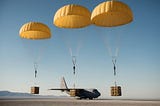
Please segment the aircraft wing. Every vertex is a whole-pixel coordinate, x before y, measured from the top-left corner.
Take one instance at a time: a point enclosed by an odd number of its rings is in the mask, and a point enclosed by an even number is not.
[[[65,88],[67,89],[59,88],[55,88],[51,89],[47,89],[50,90],[60,90],[64,91],[77,90],[82,90],[84,89],[78,88],[67,88],[69,89]]]
[[[70,90],[68,89],[64,89],[58,88],[54,88],[52,89],[47,89],[50,90]]]

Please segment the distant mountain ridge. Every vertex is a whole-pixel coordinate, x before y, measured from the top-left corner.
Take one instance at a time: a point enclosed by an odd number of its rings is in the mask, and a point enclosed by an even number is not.
[[[14,92],[6,91],[0,91],[0,96],[34,96],[34,95],[27,93]]]
[[[41,95],[37,94],[39,95],[36,94],[36,95],[28,93],[15,92],[5,91],[0,91],[0,98],[66,98],[67,97],[68,99],[68,96],[62,96],[48,95]]]

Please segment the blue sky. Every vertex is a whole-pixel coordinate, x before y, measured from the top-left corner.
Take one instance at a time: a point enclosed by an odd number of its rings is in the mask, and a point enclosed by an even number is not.
[[[53,18],[56,11],[61,7],[68,4],[77,4],[82,5],[92,11],[94,7],[105,0],[1,0],[0,3],[0,54],[0,90],[6,90],[20,92],[30,92],[30,87],[33,86],[35,82],[40,86],[40,94],[45,95],[61,95],[61,92],[46,90],[49,88],[59,87],[60,79],[63,75],[68,83],[68,86],[72,87],[75,79],[76,79],[76,87],[82,88],[97,88],[102,93],[101,97],[112,98],[110,95],[110,86],[112,86],[114,81],[113,72],[113,67],[110,55],[109,55],[105,40],[107,37],[107,44],[114,50],[116,42],[116,36],[120,36],[119,45],[119,54],[117,60],[117,77],[118,83],[122,88],[123,96],[119,98],[149,98],[160,99],[160,83],[159,85],[160,77],[160,46],[160,20],[160,0],[119,0],[130,6],[133,12],[134,16],[133,22],[127,25],[115,28],[105,28],[92,25],[81,29],[62,29],[58,28],[53,25]],[[22,25],[30,21],[41,22],[49,26],[52,33],[52,38],[48,40],[37,42],[22,40],[19,36],[19,30]],[[73,77],[71,57],[68,48],[72,48],[73,52],[73,55],[77,55],[77,66],[76,77]],[[38,76],[36,82],[34,78],[34,71],[33,64],[36,59],[38,59]]]

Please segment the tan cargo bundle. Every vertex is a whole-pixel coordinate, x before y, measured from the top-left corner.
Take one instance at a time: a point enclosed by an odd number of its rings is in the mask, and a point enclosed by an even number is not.
[[[79,94],[79,90],[73,89],[71,90],[70,91],[70,96],[73,97],[77,96]]]
[[[112,86],[111,89],[111,96],[122,96],[121,87],[119,86]]]
[[[39,87],[34,86],[32,87],[31,88],[31,94],[39,94]]]

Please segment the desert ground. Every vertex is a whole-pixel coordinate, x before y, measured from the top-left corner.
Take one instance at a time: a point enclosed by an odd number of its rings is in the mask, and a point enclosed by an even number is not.
[[[15,99],[11,98],[13,99],[0,99],[0,106],[160,106],[160,101],[158,100],[115,100],[103,99],[87,100],[82,100],[61,98],[49,98],[45,99],[41,98],[17,98],[19,99],[13,98]]]

